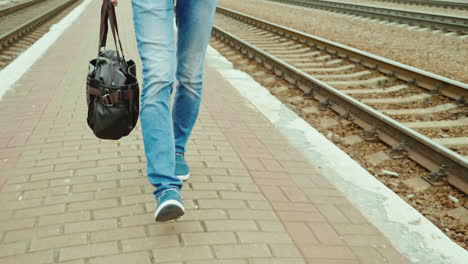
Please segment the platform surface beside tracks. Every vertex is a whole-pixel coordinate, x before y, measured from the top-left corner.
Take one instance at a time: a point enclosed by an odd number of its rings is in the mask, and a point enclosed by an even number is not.
[[[120,263],[315,263],[319,264],[338,263],[409,263],[378,230],[292,147],[261,113],[236,91],[216,70],[216,65],[206,65],[205,87],[199,120],[190,140],[186,157],[192,169],[192,177],[184,184],[183,197],[187,214],[175,222],[155,223],[152,215],[156,206],[152,193],[153,189],[145,175],[145,161],[141,131],[139,126],[127,137],[118,141],[105,141],[96,139],[86,124],[85,81],[88,60],[96,55],[100,1],[94,1],[37,63],[4,96],[0,103],[0,179],[2,183],[0,194],[0,263],[67,263],[71,264]],[[133,32],[130,1],[120,1],[117,13],[126,57],[138,61],[138,70],[141,70]]]

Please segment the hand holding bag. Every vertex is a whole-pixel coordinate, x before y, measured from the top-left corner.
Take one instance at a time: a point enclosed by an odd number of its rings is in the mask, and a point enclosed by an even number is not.
[[[139,109],[139,88],[136,76],[136,68],[133,60],[126,61],[124,56],[119,34],[114,6],[112,5],[110,0],[103,0],[101,10],[100,33],[98,53],[97,57],[89,62],[86,90],[86,95],[88,108],[87,121],[89,127],[98,138],[116,140],[128,135],[133,129],[138,121]],[[111,29],[116,50],[105,50],[108,30],[108,20]]]

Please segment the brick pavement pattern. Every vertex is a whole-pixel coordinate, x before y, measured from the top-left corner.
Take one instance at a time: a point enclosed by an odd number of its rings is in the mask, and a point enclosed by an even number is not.
[[[39,62],[32,67],[4,97],[0,104],[0,180],[2,187],[0,194],[0,263],[66,263],[70,264],[127,263],[147,264],[152,263],[320,263],[407,263],[404,257],[322,176],[283,138],[267,120],[215,71],[216,65],[207,65],[206,84],[199,119],[189,143],[187,157],[193,176],[184,186],[183,197],[187,209],[186,215],[176,222],[155,223],[152,217],[155,207],[152,188],[145,175],[145,161],[140,126],[129,136],[119,141],[97,140],[86,125],[85,80],[87,62],[97,53],[99,1],[94,1]],[[127,57],[139,61],[133,33],[130,1],[120,1],[117,11]]]

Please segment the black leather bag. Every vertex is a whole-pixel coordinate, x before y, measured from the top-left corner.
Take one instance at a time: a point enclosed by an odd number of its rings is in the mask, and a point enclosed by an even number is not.
[[[116,140],[128,135],[133,129],[138,121],[139,109],[139,88],[136,76],[136,67],[133,60],[126,61],[124,56],[119,34],[114,6],[112,5],[110,0],[103,0],[101,11],[100,33],[98,55],[97,57],[89,62],[86,89],[86,95],[88,108],[87,121],[88,125],[98,138]],[[105,50],[108,29],[108,20],[111,29],[116,50]]]

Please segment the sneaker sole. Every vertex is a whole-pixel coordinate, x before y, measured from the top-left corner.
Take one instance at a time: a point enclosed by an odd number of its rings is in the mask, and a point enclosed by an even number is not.
[[[190,173],[189,173],[185,175],[176,175],[176,178],[177,176],[180,180],[185,181],[189,179],[190,175]]]
[[[155,221],[158,222],[163,222],[176,219],[183,215],[184,215],[184,209],[183,205],[179,202],[175,200],[168,200],[161,204],[156,211],[154,215]]]

